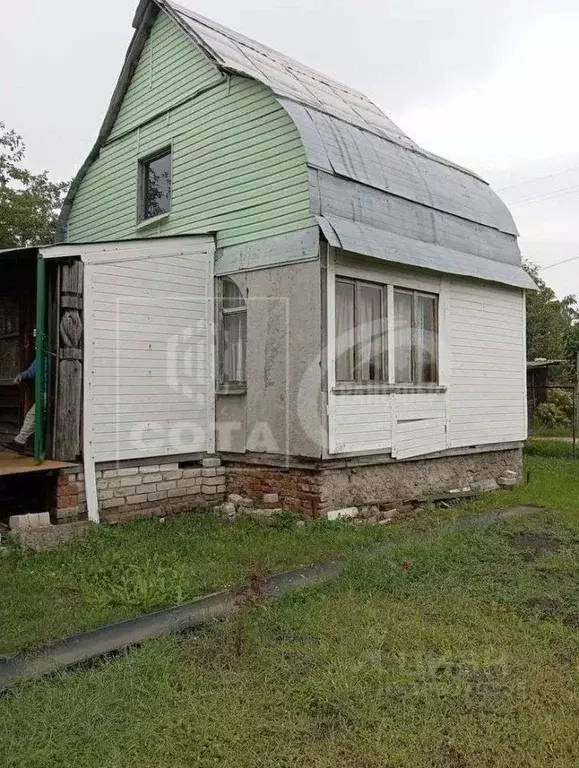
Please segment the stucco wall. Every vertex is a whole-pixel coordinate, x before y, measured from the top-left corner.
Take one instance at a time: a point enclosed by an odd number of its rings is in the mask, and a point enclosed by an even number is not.
[[[217,399],[217,447],[218,451],[266,453],[297,456],[320,457],[322,442],[321,387],[321,298],[319,262],[309,262],[291,266],[284,266],[238,274],[234,278],[246,299],[248,316],[247,365],[247,395],[220,395]],[[241,425],[241,429],[228,429],[228,422]]]

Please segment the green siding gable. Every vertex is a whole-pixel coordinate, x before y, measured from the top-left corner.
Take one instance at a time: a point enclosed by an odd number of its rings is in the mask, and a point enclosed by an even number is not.
[[[216,231],[219,248],[295,231],[316,225],[310,212],[310,199],[305,152],[296,126],[268,88],[248,78],[233,75],[224,77],[197,46],[164,14],[160,15],[144,48],[110,136],[82,182],[74,200],[68,224],[68,242],[107,240]],[[171,216],[160,222],[137,227],[138,159],[171,143],[174,156]]]
[[[212,84],[218,83],[224,78],[219,70],[206,56],[166,14],[161,14],[156,21],[146,42],[128,89],[125,95],[117,118],[109,138],[112,138],[138,126],[151,117],[167,110]]]

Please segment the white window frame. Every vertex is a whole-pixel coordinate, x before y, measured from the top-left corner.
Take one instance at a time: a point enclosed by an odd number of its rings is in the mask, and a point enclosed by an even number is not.
[[[360,258],[348,258],[348,253],[336,258],[336,253],[333,249],[329,252],[327,275],[327,359],[328,363],[327,376],[329,391],[336,394],[347,393],[357,394],[386,393],[399,391],[408,392],[445,392],[447,388],[447,357],[444,345],[441,340],[444,329],[444,320],[446,309],[446,293],[444,281],[441,276],[416,273],[399,268],[395,265],[382,268],[374,266],[367,260],[360,265]],[[387,340],[388,350],[386,358],[388,366],[387,375],[382,382],[337,382],[336,377],[336,283],[338,279],[350,280],[383,285],[387,298],[387,309],[386,318],[388,326]],[[396,289],[437,298],[436,323],[436,370],[437,374],[436,381],[432,383],[395,383],[394,293]]]
[[[137,229],[143,229],[153,224],[167,219],[170,215],[172,210],[173,200],[174,164],[174,153],[172,141],[162,146],[155,150],[138,157],[137,166],[138,181],[137,186]],[[147,178],[146,179],[148,165],[152,162],[165,156],[170,155],[171,167],[170,192],[169,199],[169,207],[167,211],[152,217],[145,217],[145,209]]]
[[[247,387],[247,333],[248,329],[247,316],[247,303],[240,288],[232,278],[224,276],[217,279],[217,325],[218,353],[217,357],[218,367],[216,380],[217,384],[217,393],[222,394],[245,394]],[[246,318],[245,329],[245,335],[243,339],[244,351],[244,379],[237,381],[226,379],[224,371],[224,316],[244,314]],[[224,308],[223,303],[224,294],[223,287],[226,280],[238,290],[243,303],[238,307]]]

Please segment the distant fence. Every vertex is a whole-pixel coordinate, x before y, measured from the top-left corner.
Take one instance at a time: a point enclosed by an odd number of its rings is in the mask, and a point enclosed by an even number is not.
[[[569,450],[575,459],[579,456],[578,435],[579,405],[577,391],[577,385],[575,381],[576,372],[569,370],[568,375],[563,377],[562,383],[550,383],[546,381],[539,383],[529,381],[527,386],[528,426],[529,437],[560,442],[569,444]]]

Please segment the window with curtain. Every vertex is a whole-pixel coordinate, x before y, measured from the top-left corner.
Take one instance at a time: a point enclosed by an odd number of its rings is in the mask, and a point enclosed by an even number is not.
[[[437,326],[438,306],[438,299],[435,295],[395,288],[394,297],[395,382],[419,384],[436,383],[438,378],[438,330]]]
[[[344,277],[337,277],[335,284],[335,327],[336,381],[364,383],[377,382],[418,385],[438,382],[438,299],[437,295],[399,288],[390,288],[392,299],[392,317],[388,316],[388,286]],[[393,359],[388,359],[388,337],[390,333],[393,340],[394,354]]]
[[[246,349],[247,327],[247,307],[241,291],[231,279],[223,277],[220,281],[219,312],[220,350],[220,385],[245,385],[246,379]]]
[[[385,380],[387,367],[386,292],[385,286],[361,281],[338,278],[336,282],[336,381],[378,382]]]

